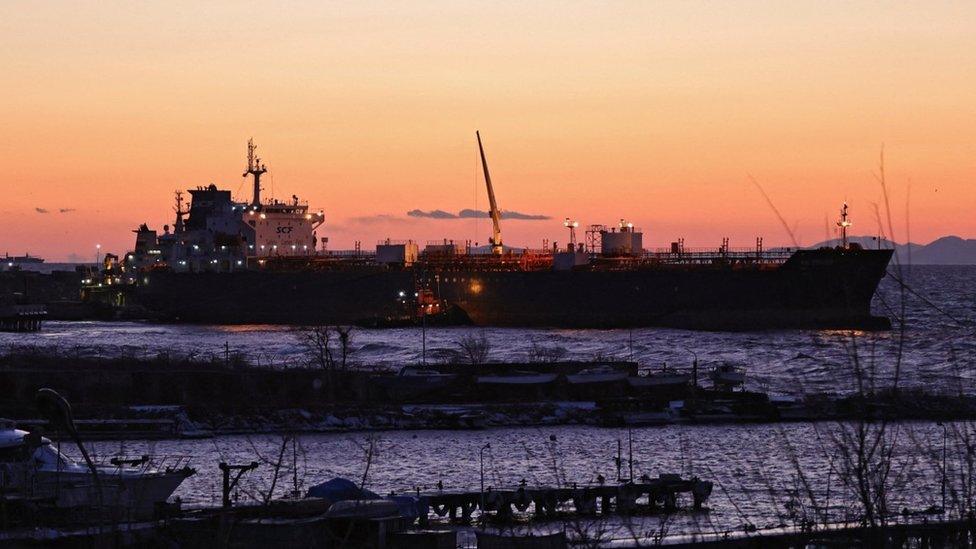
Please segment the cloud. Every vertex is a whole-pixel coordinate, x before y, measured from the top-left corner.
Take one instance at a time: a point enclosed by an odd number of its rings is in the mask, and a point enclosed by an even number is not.
[[[347,223],[362,225],[372,225],[386,223],[404,223],[409,221],[401,217],[388,214],[377,214],[375,215],[351,217],[346,220]]]
[[[439,219],[456,219],[489,218],[489,213],[485,211],[468,209],[462,209],[456,214],[440,210],[436,210],[424,211],[419,209],[415,209],[407,212],[408,216],[413,217]],[[514,211],[502,210],[501,215],[502,219],[535,221],[542,220],[550,220],[551,216],[540,214],[530,214]]]
[[[35,207],[35,211],[40,214],[45,214],[49,213],[49,210],[42,208],[39,207]]]
[[[60,208],[59,211],[59,213],[65,214],[63,213],[68,213],[76,211],[76,209],[74,208]]]
[[[407,212],[407,216],[413,217],[439,219],[457,219],[458,215],[441,210],[423,211],[419,209],[415,209]]]
[[[515,211],[501,210],[501,218],[515,220],[528,220],[532,221],[553,219],[550,216],[542,214],[529,214]],[[458,218],[488,218],[490,212],[478,210],[464,209],[458,213]]]
[[[401,216],[397,216],[389,214],[374,214],[376,215],[356,216],[325,224],[325,228],[319,230],[325,234],[344,233],[350,233],[362,231],[364,227],[369,227],[385,225],[404,225],[412,223],[414,221]]]

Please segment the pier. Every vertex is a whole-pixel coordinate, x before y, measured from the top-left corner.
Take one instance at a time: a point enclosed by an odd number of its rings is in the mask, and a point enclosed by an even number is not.
[[[455,521],[469,522],[477,510],[484,518],[499,522],[508,522],[518,513],[527,513],[539,519],[550,519],[568,514],[582,516],[603,516],[663,512],[668,513],[678,510],[680,494],[690,496],[693,509],[700,510],[712,492],[712,483],[695,478],[685,479],[675,474],[661,474],[657,479],[643,478],[638,481],[615,484],[580,485],[574,484],[564,487],[534,487],[522,486],[512,489],[499,489],[489,488],[483,492],[479,491],[452,492],[440,490],[433,492],[416,492],[419,501],[426,502],[431,515]],[[421,524],[425,517],[421,512]]]
[[[17,332],[32,332],[40,330],[41,326],[41,322],[47,315],[46,307],[43,305],[9,305],[7,306],[0,306],[0,331]]]

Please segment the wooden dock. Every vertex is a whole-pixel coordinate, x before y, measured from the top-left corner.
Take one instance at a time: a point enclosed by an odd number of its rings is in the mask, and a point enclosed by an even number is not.
[[[656,479],[642,479],[638,482],[559,487],[536,487],[522,486],[511,489],[490,488],[483,492],[418,491],[416,495],[429,506],[430,513],[438,517],[446,517],[453,521],[469,522],[476,510],[484,516],[502,522],[510,520],[519,512],[549,519],[568,514],[586,516],[602,516],[614,514],[631,514],[661,512],[672,512],[678,509],[679,497],[683,494],[690,496],[692,507],[697,510],[706,502],[712,491],[712,483],[695,478],[685,480],[678,475],[662,474]]]

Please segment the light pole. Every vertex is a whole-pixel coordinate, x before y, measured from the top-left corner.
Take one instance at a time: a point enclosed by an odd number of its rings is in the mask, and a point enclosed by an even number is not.
[[[491,449],[490,441],[481,448],[479,453],[480,469],[480,502],[482,515],[485,511],[485,493],[484,470],[484,452]]]
[[[947,427],[944,423],[940,422],[938,424],[942,429],[943,433],[942,448],[942,467],[941,490],[941,504],[943,519],[946,517],[946,507],[947,472],[946,468],[947,464]]]
[[[421,303],[422,329],[422,365],[426,367],[426,335],[427,327],[426,314],[426,310],[425,306]]]
[[[99,263],[100,259],[100,250],[101,246],[100,244],[96,244],[96,262],[95,260],[96,268]]]
[[[697,390],[698,380],[698,356],[696,352],[688,347],[684,348],[691,353],[694,357],[692,371],[692,380],[693,390]]]
[[[576,251],[576,236],[575,229],[579,226],[579,222],[575,220],[572,220],[568,217],[566,217],[564,223],[564,227],[568,228],[570,233],[570,251]]]

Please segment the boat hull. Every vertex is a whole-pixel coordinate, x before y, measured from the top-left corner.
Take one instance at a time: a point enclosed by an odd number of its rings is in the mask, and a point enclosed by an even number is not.
[[[861,328],[888,328],[888,319],[871,316],[871,298],[885,273],[891,251],[851,251],[819,250],[797,252],[785,264],[771,268],[738,269],[728,266],[705,266],[619,271],[460,272],[443,274],[429,283],[438,285],[441,297],[463,310],[475,325],[587,327],[668,326],[686,328],[729,330],[790,327]]]
[[[871,300],[892,254],[886,250],[800,250],[783,264],[742,268],[729,265],[670,265],[632,270],[525,271],[380,269],[292,272],[249,271],[230,273],[151,273],[144,278],[148,283],[133,287],[123,299],[126,305],[164,320],[224,324],[348,324],[403,315],[402,296],[425,286],[463,313],[474,325],[602,328],[646,326],[665,326],[700,329],[733,330],[794,327],[883,329],[891,326],[887,319],[871,316]]]

